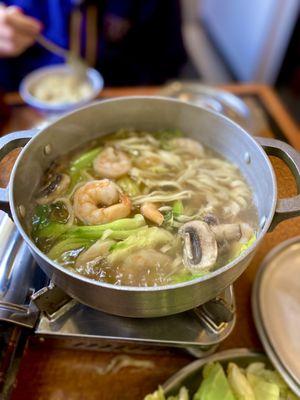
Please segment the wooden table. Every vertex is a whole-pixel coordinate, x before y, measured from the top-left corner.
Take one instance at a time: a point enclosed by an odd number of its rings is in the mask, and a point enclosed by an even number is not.
[[[39,341],[34,338],[30,338],[25,352],[23,356],[12,397],[13,400],[29,399],[33,400],[54,399],[74,400],[85,399],[140,399],[148,392],[153,390],[169,376],[191,360],[192,357],[177,351],[172,352],[160,350],[153,354],[141,354],[132,357],[141,359],[150,359],[155,362],[156,367],[152,369],[138,369],[132,368],[122,369],[117,374],[99,375],[99,367],[107,364],[116,354],[109,352],[102,352],[73,349],[67,349],[61,346],[54,340]],[[258,267],[265,256],[276,245],[289,238],[300,235],[300,218],[282,222],[273,232],[267,234],[265,239],[250,266],[234,285],[237,302],[237,323],[232,333],[220,346],[220,350],[240,347],[261,348],[261,344],[257,335],[251,314],[250,298],[252,285]],[[255,98],[259,108],[264,110],[269,122],[259,131],[260,136],[284,138],[296,148],[300,150],[300,134],[299,129],[292,120],[271,88],[263,85],[230,85],[223,88],[241,96],[249,96]],[[30,127],[33,122],[38,122],[40,118],[39,114],[23,105],[18,95],[14,94],[8,94],[5,99],[12,108],[11,118],[4,128],[2,133]],[[278,179],[280,197],[286,197],[296,194],[294,178],[288,169],[282,161],[274,158],[272,162]],[[155,94],[159,88],[139,88],[105,89],[100,97],[109,97],[140,94]],[[0,181],[3,185],[7,180],[10,168],[15,156],[16,152],[0,164]]]

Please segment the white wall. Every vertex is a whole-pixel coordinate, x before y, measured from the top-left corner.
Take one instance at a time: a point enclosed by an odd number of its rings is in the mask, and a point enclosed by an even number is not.
[[[300,4],[299,0],[200,0],[200,17],[205,23],[211,35],[218,46],[221,50],[235,75],[242,81],[249,81],[253,80],[271,83],[275,80],[280,67],[294,25],[296,20]]]

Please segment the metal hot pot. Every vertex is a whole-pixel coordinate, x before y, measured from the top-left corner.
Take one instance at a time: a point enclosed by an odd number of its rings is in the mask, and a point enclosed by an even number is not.
[[[286,199],[278,199],[275,175],[267,154],[275,155],[285,160],[294,174],[300,188],[300,155],[287,144],[273,139],[253,138],[239,126],[226,117],[193,105],[171,99],[145,96],[147,97],[125,97],[95,103],[66,115],[40,131],[31,131],[15,132],[0,138],[0,159],[15,147],[25,146],[14,165],[8,189],[0,189],[0,205],[2,209],[8,209],[8,204],[15,223],[37,262],[47,275],[51,278],[52,282],[78,301],[111,314],[132,317],[151,317],[169,315],[191,309],[214,298],[237,279],[249,264],[265,234],[280,221],[300,214],[300,195]],[[58,157],[101,135],[126,127],[142,130],[152,130],[177,128],[223,155],[238,166],[252,188],[256,205],[258,210],[260,228],[256,242],[239,257],[225,266],[198,279],[178,284],[159,287],[135,287],[117,286],[92,280],[67,270],[50,259],[37,248],[29,236],[26,218],[32,206],[32,199],[43,173],[50,163]]]

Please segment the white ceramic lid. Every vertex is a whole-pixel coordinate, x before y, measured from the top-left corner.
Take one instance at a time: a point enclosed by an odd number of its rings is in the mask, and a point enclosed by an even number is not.
[[[260,267],[256,277],[252,293],[252,310],[257,330],[266,352],[276,368],[280,372],[287,383],[296,394],[300,397],[300,236],[285,242],[273,249],[265,259]]]

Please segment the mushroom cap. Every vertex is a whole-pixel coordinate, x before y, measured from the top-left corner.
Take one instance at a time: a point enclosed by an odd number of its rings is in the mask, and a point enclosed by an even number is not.
[[[217,241],[221,242],[225,240],[230,241],[239,241],[242,235],[240,224],[236,223],[231,223],[233,224],[223,224],[212,226],[211,225],[211,229],[215,236]]]
[[[212,268],[216,262],[218,254],[217,242],[214,234],[208,225],[208,224],[202,221],[192,221],[183,225],[179,231],[179,235],[184,239],[183,259],[185,266],[193,273],[198,273],[204,270],[208,270]]]
[[[242,243],[246,243],[253,235],[253,228],[249,224],[245,223],[232,223],[230,224],[223,224],[211,226],[210,227],[216,238],[217,242],[221,242],[225,240],[230,242],[233,241],[238,241]]]
[[[218,217],[217,217],[213,214],[207,213],[209,214],[207,214],[203,217],[203,221],[207,223],[210,226],[219,225],[220,222],[219,221]]]
[[[37,201],[38,204],[43,205],[51,203],[53,200],[67,190],[71,180],[68,174],[56,174],[46,186],[42,188],[39,194]]]

